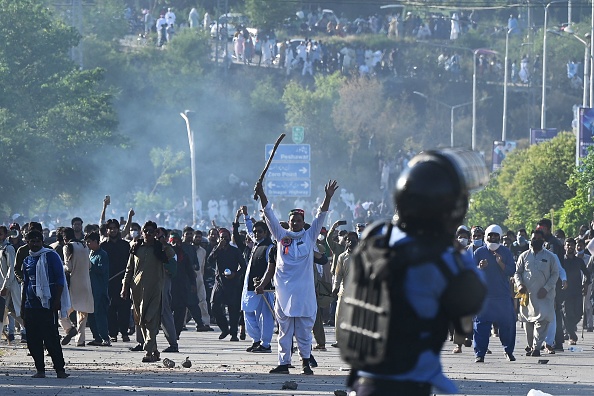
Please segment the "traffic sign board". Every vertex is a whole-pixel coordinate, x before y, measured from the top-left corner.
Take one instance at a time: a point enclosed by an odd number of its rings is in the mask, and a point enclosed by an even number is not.
[[[270,166],[266,175],[267,179],[310,179],[310,162],[279,162],[273,161]]]
[[[301,197],[309,197],[311,194],[311,184],[309,180],[270,180],[265,183],[267,192],[265,193],[269,196]]]
[[[310,152],[310,144],[280,144],[278,147],[273,161],[310,161],[311,157]],[[266,144],[265,149],[265,160],[267,161],[271,154],[274,147],[274,144]]]
[[[304,127],[302,126],[293,126],[292,129],[292,137],[293,143],[298,144],[299,144],[303,143],[304,137]]]

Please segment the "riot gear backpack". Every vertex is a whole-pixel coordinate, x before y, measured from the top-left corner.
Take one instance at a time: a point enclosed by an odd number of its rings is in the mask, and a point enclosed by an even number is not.
[[[342,358],[355,369],[382,374],[393,374],[404,373],[414,368],[421,353],[429,349],[438,354],[447,335],[450,319],[458,322],[461,317],[480,311],[486,290],[475,271],[463,268],[459,252],[453,254],[460,270],[455,276],[441,257],[445,250],[443,246],[412,241],[393,247],[388,246],[393,226],[390,222],[385,233],[380,233],[386,224],[381,223],[367,229],[366,236],[354,252],[350,262],[351,270],[345,282],[343,298],[340,308],[341,323],[336,323],[338,342]],[[428,263],[434,263],[446,279],[448,285],[440,297],[440,309],[433,318],[423,318],[418,315],[407,299],[405,288],[406,273],[409,268]]]

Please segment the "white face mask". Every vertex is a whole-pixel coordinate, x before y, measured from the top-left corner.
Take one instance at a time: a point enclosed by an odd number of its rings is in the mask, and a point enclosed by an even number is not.
[[[476,239],[478,240],[473,240],[473,245],[478,247],[483,246],[483,240],[481,239]]]
[[[487,245],[487,246],[490,251],[494,251],[498,249],[501,245],[500,243],[490,242]]]
[[[133,230],[132,232],[131,230],[130,236],[131,234],[132,238],[138,238],[140,236],[140,232],[135,230]]]
[[[467,246],[468,244],[468,238],[458,238],[458,242],[463,246]]]

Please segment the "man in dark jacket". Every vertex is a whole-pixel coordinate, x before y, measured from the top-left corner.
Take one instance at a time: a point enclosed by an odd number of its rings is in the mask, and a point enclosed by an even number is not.
[[[122,239],[119,221],[115,219],[110,219],[106,222],[108,234],[108,240],[101,243],[100,248],[107,253],[109,260],[109,295],[110,303],[108,311],[108,323],[109,335],[111,342],[117,342],[118,332],[122,337],[122,341],[126,342],[130,341],[128,334],[130,319],[131,299],[121,299],[120,294],[121,286],[130,253],[130,246],[128,242]]]
[[[196,290],[196,274],[194,270],[194,264],[197,260],[193,247],[183,244],[180,235],[176,232],[170,232],[169,243],[172,245],[177,257],[177,274],[172,278],[171,299],[171,307],[173,312],[176,334],[179,337],[185,324],[186,314],[186,308],[189,310],[196,323],[197,330],[204,327],[201,317],[202,317],[198,302]]]
[[[212,293],[211,302],[212,312],[221,331],[219,339],[224,339],[231,333],[231,341],[239,341],[237,335],[240,310],[241,289],[241,277],[240,272],[245,270],[246,266],[244,258],[238,248],[230,245],[231,237],[230,231],[224,228],[219,228],[219,239],[217,245],[212,249],[207,261],[210,265],[215,267],[215,283]],[[229,314],[229,321],[227,320],[224,310],[225,304],[228,308]]]

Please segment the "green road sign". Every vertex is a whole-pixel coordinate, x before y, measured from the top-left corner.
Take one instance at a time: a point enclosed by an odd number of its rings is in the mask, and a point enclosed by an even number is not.
[[[295,126],[293,127],[292,128],[292,139],[293,143],[297,144],[301,144],[304,140],[304,127],[300,126]]]

